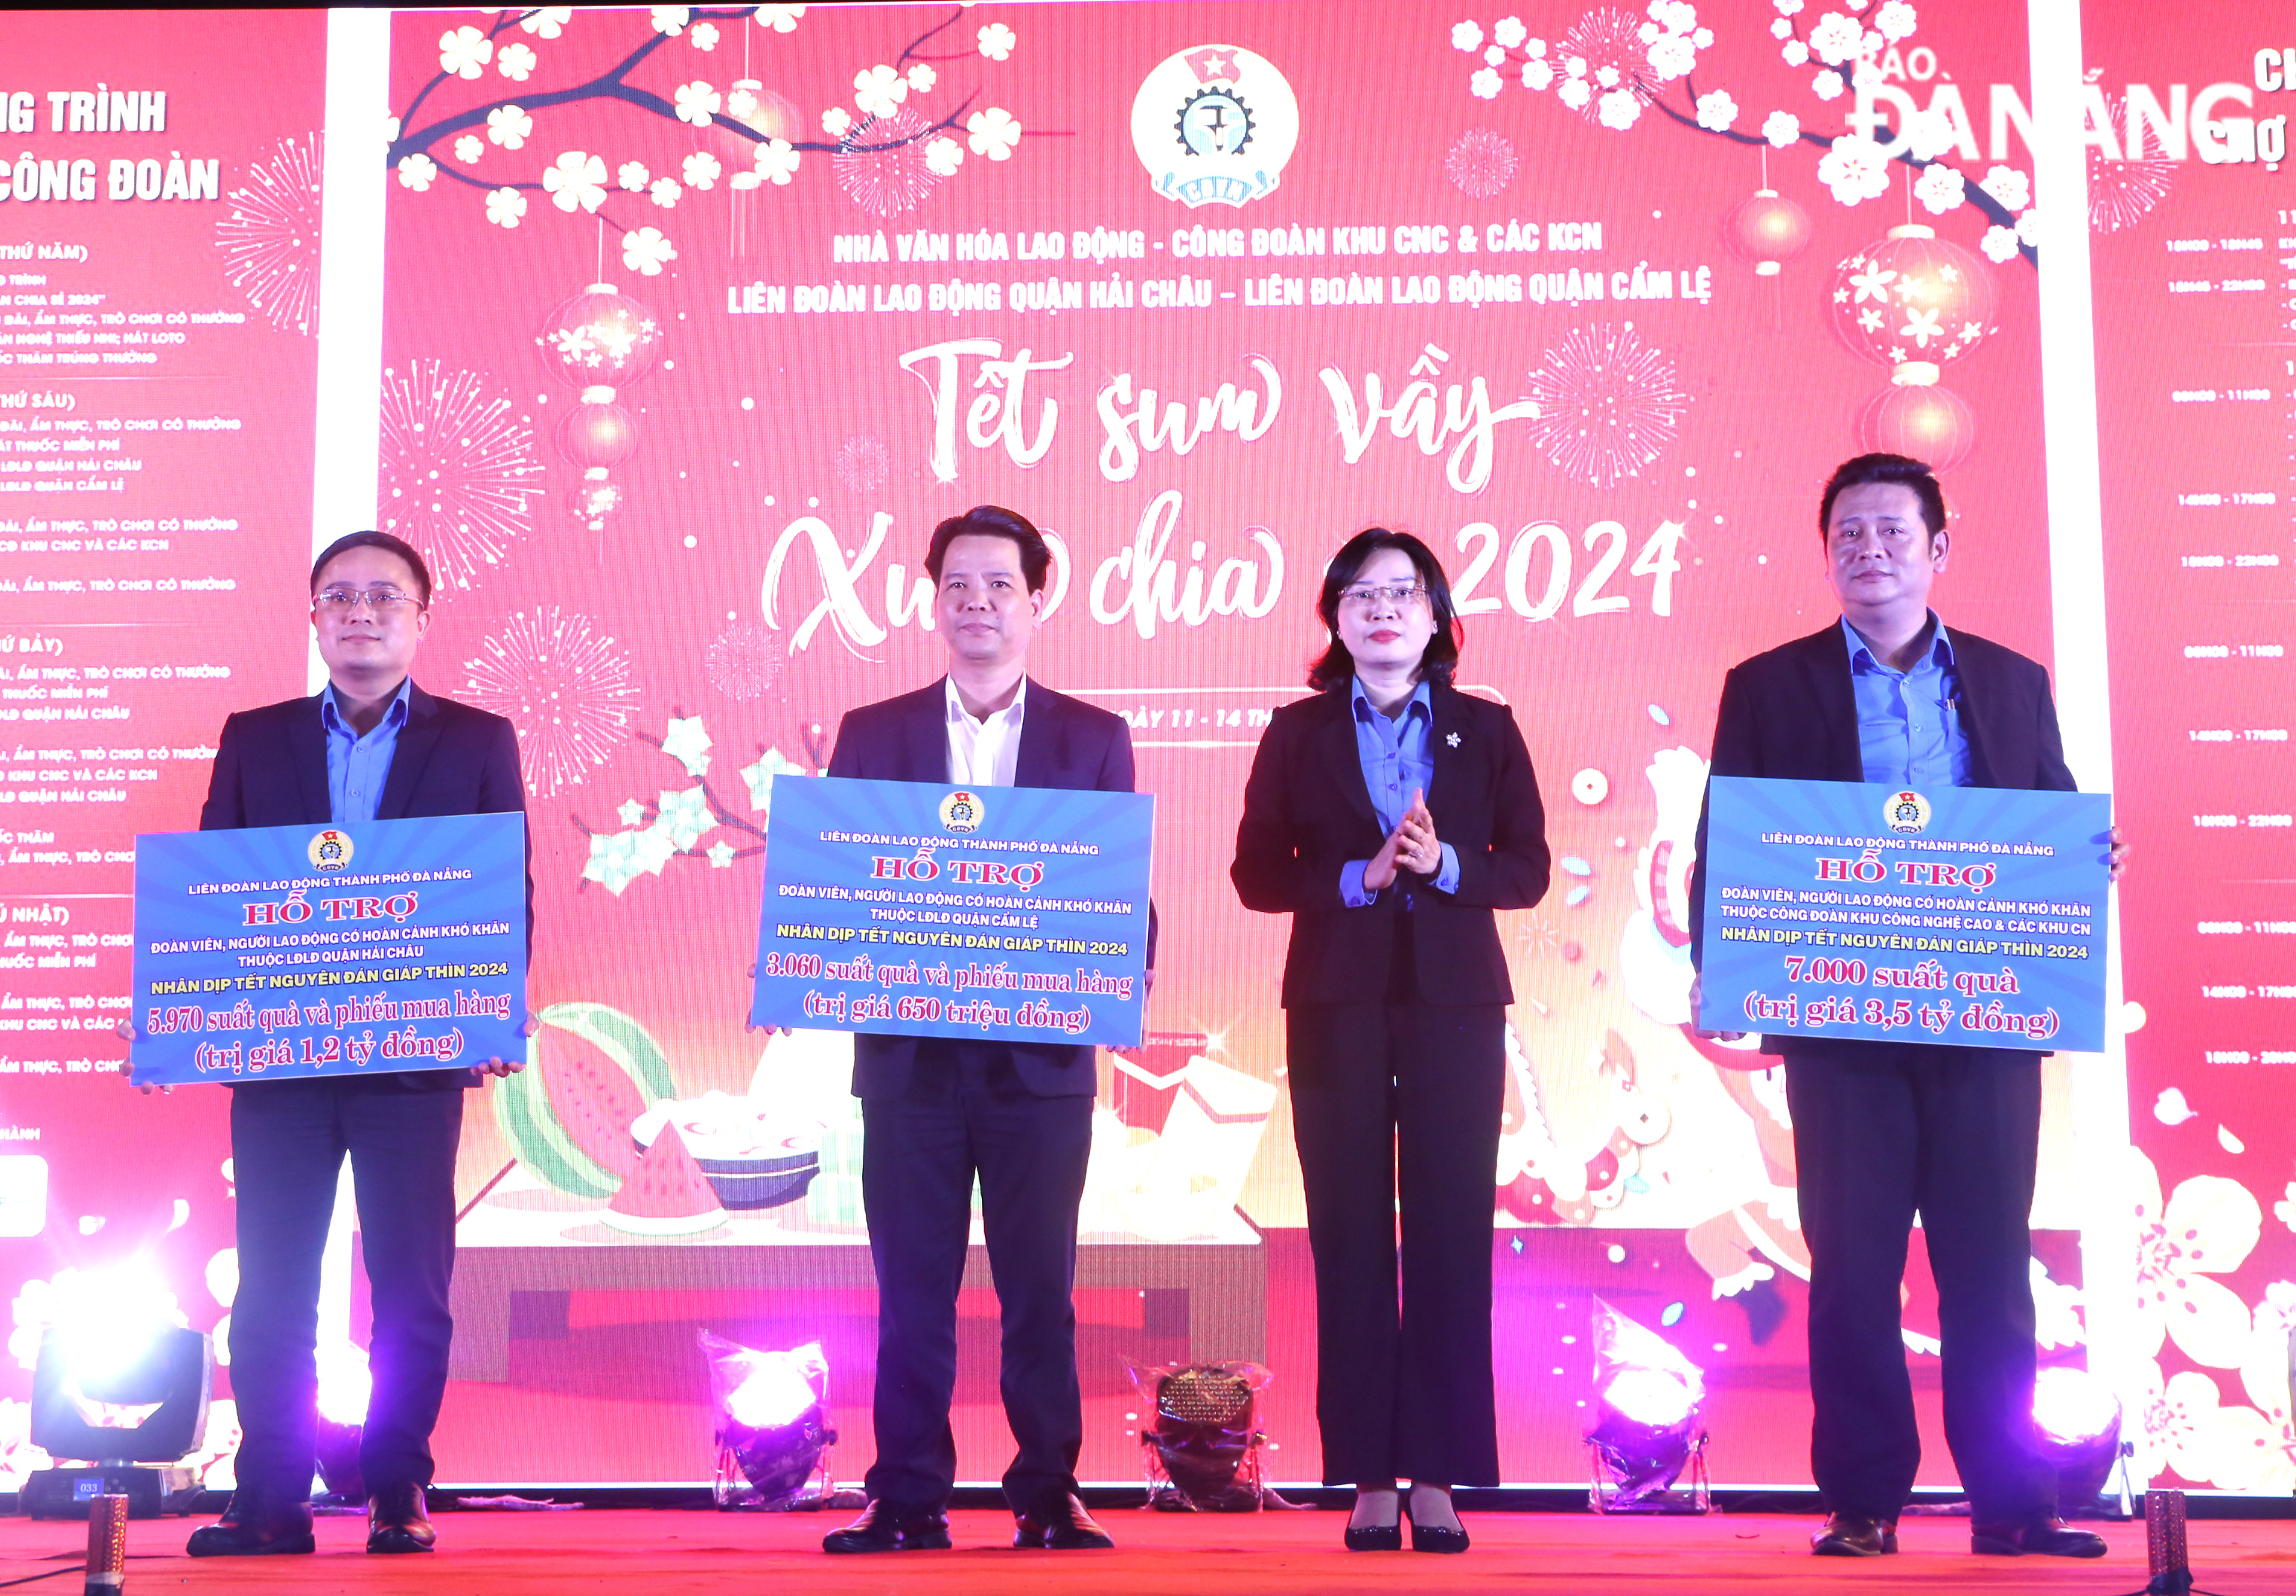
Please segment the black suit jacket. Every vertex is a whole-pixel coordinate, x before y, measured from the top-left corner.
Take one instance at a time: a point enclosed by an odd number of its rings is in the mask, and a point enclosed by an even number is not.
[[[1710,775],[1861,782],[1865,780],[1847,637],[1838,623],[1739,663],[1726,677],[1718,714]],[[2064,757],[2047,672],[2040,664],[1990,640],[1955,628],[1949,630],[1961,699],[1960,724],[1971,744],[1971,786],[2069,791],[2078,788]],[[1702,806],[1691,885],[1691,920],[1693,961],[1702,962],[1706,814]]]
[[[376,817],[381,820],[524,812],[524,794],[513,724],[502,716],[428,693],[416,685],[408,693],[406,720],[398,735]],[[221,732],[200,827],[202,831],[327,823],[332,820],[320,695],[313,695],[232,714]],[[457,1088],[480,1083],[475,1070],[394,1071],[391,1078],[411,1089]],[[533,888],[529,867],[527,884],[528,930],[531,939]]]
[[[1028,684],[1014,782],[1015,786],[1124,792],[1135,791],[1133,754],[1128,724],[1119,716],[1050,690],[1031,679]],[[829,776],[948,784],[949,755],[945,679],[922,689],[850,710],[842,718],[828,773]],[[1012,1042],[1009,1046],[1017,1075],[1029,1090],[1041,1096],[1091,1095],[1098,1089],[1093,1046]],[[854,1093],[864,1098],[898,1097],[907,1088],[920,1037],[898,1035],[856,1034]],[[1157,923],[1151,905],[1147,962],[1153,970]]]
[[[1385,996],[1401,896],[1390,888],[1366,908],[1347,908],[1339,892],[1341,866],[1376,855],[1386,837],[1365,782],[1349,692],[1338,688],[1277,708],[1262,738],[1247,785],[1231,877],[1246,908],[1294,916],[1282,990],[1283,1005],[1376,1002]],[[1431,689],[1432,775],[1425,797],[1439,839],[1453,846],[1461,868],[1456,894],[1420,888],[1411,919],[1421,999],[1439,1004],[1505,1004],[1513,997],[1493,911],[1532,907],[1548,888],[1550,867],[1542,804],[1525,742],[1508,708],[1442,686]]]

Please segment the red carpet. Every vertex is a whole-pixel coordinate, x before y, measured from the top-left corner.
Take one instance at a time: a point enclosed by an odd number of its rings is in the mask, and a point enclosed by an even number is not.
[[[584,1511],[544,1515],[440,1515],[441,1551],[431,1558],[368,1558],[362,1519],[321,1519],[316,1557],[195,1561],[179,1555],[190,1525],[179,1518],[131,1524],[126,1596],[184,1592],[406,1592],[410,1596],[539,1596],[545,1592],[745,1592],[778,1590],[822,1596],[849,1592],[1169,1592],[1173,1596],[1286,1596],[1341,1591],[1598,1592],[1606,1596],[1735,1591],[1784,1596],[1824,1591],[1952,1592],[1963,1596],[2023,1590],[2118,1596],[2146,1583],[2142,1523],[2103,1526],[2113,1551],[2099,1563],[1975,1558],[1967,1552],[1964,1520],[1907,1519],[1899,1556],[1869,1562],[1816,1560],[1806,1553],[1807,1518],[1768,1515],[1622,1523],[1572,1515],[1474,1515],[1468,1522],[1477,1545],[1465,1557],[1345,1554],[1337,1544],[1343,1520],[1335,1510],[1204,1518],[1114,1510],[1102,1519],[1121,1544],[1111,1553],[1017,1553],[1007,1550],[1010,1518],[985,1510],[955,1515],[955,1551],[831,1559],[818,1552],[819,1538],[841,1515],[737,1516],[693,1511]],[[2228,1596],[2296,1593],[2296,1522],[2214,1521],[2191,1525],[2192,1554],[2200,1588]],[[27,1589],[78,1593],[82,1526],[0,1519],[0,1581],[59,1567],[55,1553],[69,1552],[73,1571]]]

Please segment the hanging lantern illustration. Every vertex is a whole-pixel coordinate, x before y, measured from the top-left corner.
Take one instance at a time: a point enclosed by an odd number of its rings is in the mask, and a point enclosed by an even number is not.
[[[1940,382],[1946,368],[1972,353],[1994,329],[1995,287],[1989,268],[1974,253],[1938,237],[1927,225],[1910,224],[1892,228],[1884,239],[1839,264],[1829,296],[1836,332],[1852,350],[1890,369],[1890,387],[1861,411],[1857,431],[1865,447],[1912,455],[1943,471],[1965,461],[1976,442],[1975,416],[1969,405]]]
[[[664,329],[652,310],[611,284],[599,282],[563,302],[549,315],[536,341],[545,369],[577,390],[578,403],[555,428],[555,444],[562,458],[581,470],[582,477],[568,500],[569,511],[591,531],[603,533],[606,521],[625,503],[626,491],[611,479],[611,471],[633,455],[638,442],[636,417],[618,401],[618,392],[650,372],[664,342]]]
[[[1753,266],[1756,276],[1778,276],[1784,263],[1797,258],[1811,241],[1812,224],[1808,212],[1797,203],[1766,187],[1735,206],[1724,221],[1724,239],[1735,256]]]

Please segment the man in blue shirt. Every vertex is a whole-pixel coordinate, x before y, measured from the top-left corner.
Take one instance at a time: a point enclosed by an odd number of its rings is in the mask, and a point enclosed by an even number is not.
[[[423,1497],[434,1468],[428,1441],[443,1398],[452,1326],[447,1300],[455,1250],[455,1171],[464,1086],[521,1068],[523,1061],[494,1060],[472,1068],[286,1079],[234,1085],[231,1117],[240,1282],[232,1314],[230,1379],[243,1431],[234,1499],[221,1523],[194,1531],[188,1549],[194,1557],[312,1551],[309,1497],[316,1441],[316,1338],[321,1263],[341,1166],[350,1161],[373,1308],[372,1387],[358,1458],[370,1503],[369,1551],[428,1552],[435,1541]],[[336,541],[312,567],[310,621],[330,681],[322,693],[234,714],[220,735],[201,829],[216,830],[523,811],[516,734],[507,719],[423,692],[410,673],[429,620],[430,576],[419,552],[394,536],[365,530]]]
[[[1808,1324],[1813,1411],[1812,1471],[1830,1517],[1812,1545],[1820,1556],[1872,1556],[1896,1551],[1896,1520],[1915,1480],[1921,1448],[1901,1334],[1899,1296],[1911,1230],[1918,1215],[1938,1289],[1946,1437],[1972,1505],[1972,1550],[2001,1555],[2101,1556],[2103,1542],[2057,1522],[2054,1470],[2037,1446],[2030,1412],[2037,1363],[2028,1224],[2036,1180],[2041,1098],[2038,1051],[1794,1037],[1764,1039],[1763,1051],[1783,1054],[1796,1154],[1801,1230],[1811,1256]],[[2046,672],[2038,663],[1971,633],[1948,633],[1929,603],[1953,547],[1941,489],[1927,465],[1898,455],[1864,454],[1840,466],[1824,490],[1819,519],[1827,575],[1841,621],[1739,664],[1724,683],[1710,768],[1715,775],[1882,783],[1915,789],[1956,785],[2071,790]],[[1702,949],[1702,867],[1692,882],[1693,957]]]

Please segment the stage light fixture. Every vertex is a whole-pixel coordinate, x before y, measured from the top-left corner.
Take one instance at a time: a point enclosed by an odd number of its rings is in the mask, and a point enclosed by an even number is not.
[[[1595,1422],[1586,1433],[1591,1473],[1590,1504],[1597,1513],[1702,1514],[1711,1510],[1704,1448],[1708,1439],[1699,1408],[1704,1394],[1702,1371],[1662,1338],[1597,1297],[1593,1301]],[[1690,1484],[1679,1490],[1673,1488],[1687,1471]]]
[[[2087,1371],[2066,1365],[2041,1369],[2035,1386],[2033,1416],[2040,1449],[2057,1472],[2060,1513],[2065,1517],[2132,1516],[2134,1506],[2124,1467],[2118,1501],[2109,1510],[2104,1504],[2105,1490],[2117,1465],[2133,1454],[2134,1447],[2121,1441],[2123,1411],[2116,1395],[2106,1383]]]
[[[718,1453],[712,1496],[720,1510],[781,1510],[824,1505],[835,1490],[830,1459],[838,1433],[828,1423],[828,1363],[818,1341],[784,1351],[754,1350],[703,1330],[697,1337],[709,1370]]]
[[[329,1505],[353,1506],[365,1502],[368,1495],[359,1460],[365,1421],[372,1397],[372,1374],[367,1354],[346,1338],[323,1339],[316,1354],[316,1404],[318,1412],[316,1494]]]
[[[102,1271],[64,1271],[52,1282],[56,1297],[53,1322],[42,1338],[35,1365],[29,1439],[55,1459],[85,1461],[33,1472],[26,1479],[20,1502],[29,1518],[86,1518],[90,1502],[103,1495],[126,1495],[132,1517],[156,1517],[164,1510],[187,1511],[199,1486],[194,1469],[175,1466],[199,1445],[206,1422],[212,1383],[212,1347],[207,1334],[183,1327],[174,1299],[148,1265],[136,1262]]]
[[[1286,1506],[1264,1483],[1261,1462],[1266,1436],[1256,1422],[1256,1396],[1272,1377],[1267,1369],[1246,1362],[1181,1365],[1128,1365],[1136,1388],[1153,1413],[1152,1421],[1141,1426],[1150,1507],[1165,1511],[1256,1511],[1267,1502]]]

